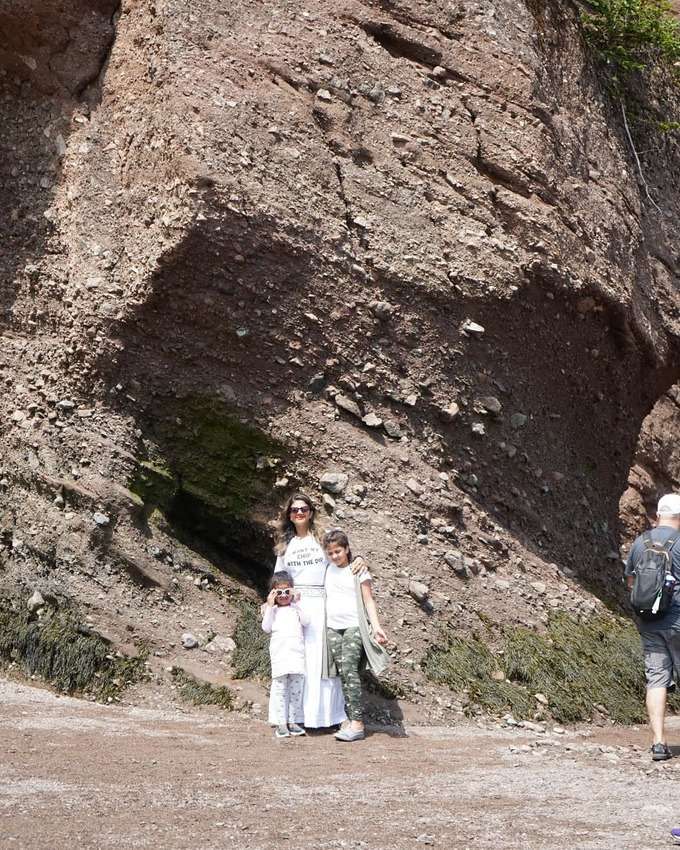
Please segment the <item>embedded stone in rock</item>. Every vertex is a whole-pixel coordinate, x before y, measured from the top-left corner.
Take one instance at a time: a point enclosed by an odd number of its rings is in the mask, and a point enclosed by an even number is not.
[[[479,398],[479,403],[485,412],[498,416],[502,410],[502,405],[498,398],[491,396]]]
[[[453,551],[445,553],[444,560],[447,564],[459,577],[464,578],[468,577],[468,571],[462,555],[459,551]]]
[[[216,635],[205,647],[206,651],[213,654],[227,654],[234,651],[236,644],[233,638]]]
[[[186,649],[193,649],[198,647],[199,643],[196,637],[191,633],[183,633],[181,638],[182,646]]]
[[[462,324],[460,328],[461,332],[472,337],[481,337],[485,332],[485,328],[477,323],[467,318]]]
[[[414,478],[410,478],[405,482],[405,486],[415,495],[418,496],[422,495],[425,491],[425,487],[419,482]]]
[[[460,408],[458,404],[452,401],[448,406],[439,408],[439,414],[441,418],[445,421],[452,421],[458,416],[460,412]]]
[[[326,381],[325,375],[322,373],[318,373],[313,376],[310,380],[308,385],[311,391],[315,392],[319,392],[324,388]]]
[[[316,94],[317,98],[323,101],[329,102],[332,100],[332,96],[330,92],[326,89],[319,89]]]
[[[30,598],[27,603],[27,607],[30,613],[32,613],[45,606],[45,601],[40,592],[36,590]]]
[[[334,399],[337,406],[343,410],[361,419],[363,417],[360,409],[356,402],[342,394],[337,394]]]
[[[377,318],[382,321],[386,321],[390,319],[395,311],[395,307],[388,302],[382,301],[374,301],[369,304],[369,308]]]
[[[328,493],[324,493],[322,498],[322,502],[325,509],[328,513],[333,513],[336,508],[336,504],[334,499]]]
[[[522,428],[526,423],[528,418],[524,413],[517,412],[512,415],[510,421],[511,427],[517,430],[517,429]]]
[[[547,589],[546,584],[540,581],[534,581],[536,582],[531,582],[531,586],[535,592],[541,595],[545,595]]]
[[[374,428],[378,428],[382,426],[383,422],[375,413],[371,412],[364,416],[362,420],[368,427]]]
[[[63,413],[68,412],[72,412],[76,408],[76,404],[71,400],[65,399],[57,402],[56,407],[58,411]]]
[[[485,436],[486,430],[484,424],[480,422],[476,422],[472,424],[471,429],[472,433],[479,436]]]
[[[411,580],[409,583],[409,594],[419,603],[424,603],[427,599],[429,595],[429,590],[428,586],[421,582]]]
[[[102,527],[109,525],[111,519],[107,515],[101,512],[95,512],[93,515],[94,522],[99,526]]]
[[[349,479],[348,475],[344,473],[334,472],[325,472],[320,479],[320,484],[322,489],[334,494],[341,494],[345,489]]]
[[[398,424],[392,420],[387,420],[383,422],[383,427],[386,433],[390,438],[395,439],[400,439],[402,435],[400,428]]]

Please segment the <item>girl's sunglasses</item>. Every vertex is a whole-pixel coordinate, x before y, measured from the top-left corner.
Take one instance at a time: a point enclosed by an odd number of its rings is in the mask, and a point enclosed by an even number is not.
[[[275,596],[276,598],[281,597],[287,597],[291,595],[291,591],[288,587],[283,589],[276,589],[275,592]]]
[[[304,515],[310,512],[310,508],[307,506],[302,507],[291,507],[289,511],[290,514],[300,514]]]

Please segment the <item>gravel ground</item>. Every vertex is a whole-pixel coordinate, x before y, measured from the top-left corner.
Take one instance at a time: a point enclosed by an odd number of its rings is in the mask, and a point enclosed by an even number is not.
[[[275,743],[264,723],[236,715],[194,709],[158,711],[127,706],[107,707],[63,697],[12,682],[0,681],[0,748],[5,755],[0,770],[0,846],[57,850],[64,848],[147,848],[207,850],[214,848],[364,848],[390,850],[421,847],[553,849],[559,846],[604,850],[620,846],[641,850],[669,845],[669,828],[680,821],[676,783],[680,760],[653,766],[646,752],[646,731],[639,728],[583,728],[545,736],[519,730],[469,724],[454,728],[413,726],[401,737],[376,730],[361,744],[344,747],[327,734]],[[680,734],[680,724],[672,723],[673,736]]]

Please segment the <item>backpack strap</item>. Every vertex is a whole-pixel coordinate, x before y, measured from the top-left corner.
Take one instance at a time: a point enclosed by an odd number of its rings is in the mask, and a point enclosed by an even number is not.
[[[680,531],[675,531],[667,540],[663,546],[663,550],[666,554],[670,554],[673,547],[677,541],[680,537]]]

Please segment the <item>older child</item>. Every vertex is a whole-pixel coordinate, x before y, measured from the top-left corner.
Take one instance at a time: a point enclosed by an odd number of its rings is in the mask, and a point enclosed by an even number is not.
[[[276,738],[305,735],[305,731],[300,724],[304,722],[303,699],[305,675],[305,655],[303,627],[309,624],[309,616],[298,606],[292,579],[288,572],[280,571],[273,575],[270,585],[270,592],[264,607],[262,627],[265,632],[271,634],[270,653],[272,671],[269,711],[269,722],[274,725]]]
[[[368,570],[354,576],[349,567],[352,558],[348,537],[341,529],[332,529],[324,535],[323,546],[330,562],[326,574],[326,620],[329,676],[333,674],[333,666],[337,669],[341,680],[346,712],[350,722],[334,735],[338,741],[351,742],[363,739],[365,735],[364,730],[360,673],[361,662],[365,658],[367,666],[377,675],[383,672],[390,658],[382,647],[388,640],[380,624],[372,591],[372,580]]]

